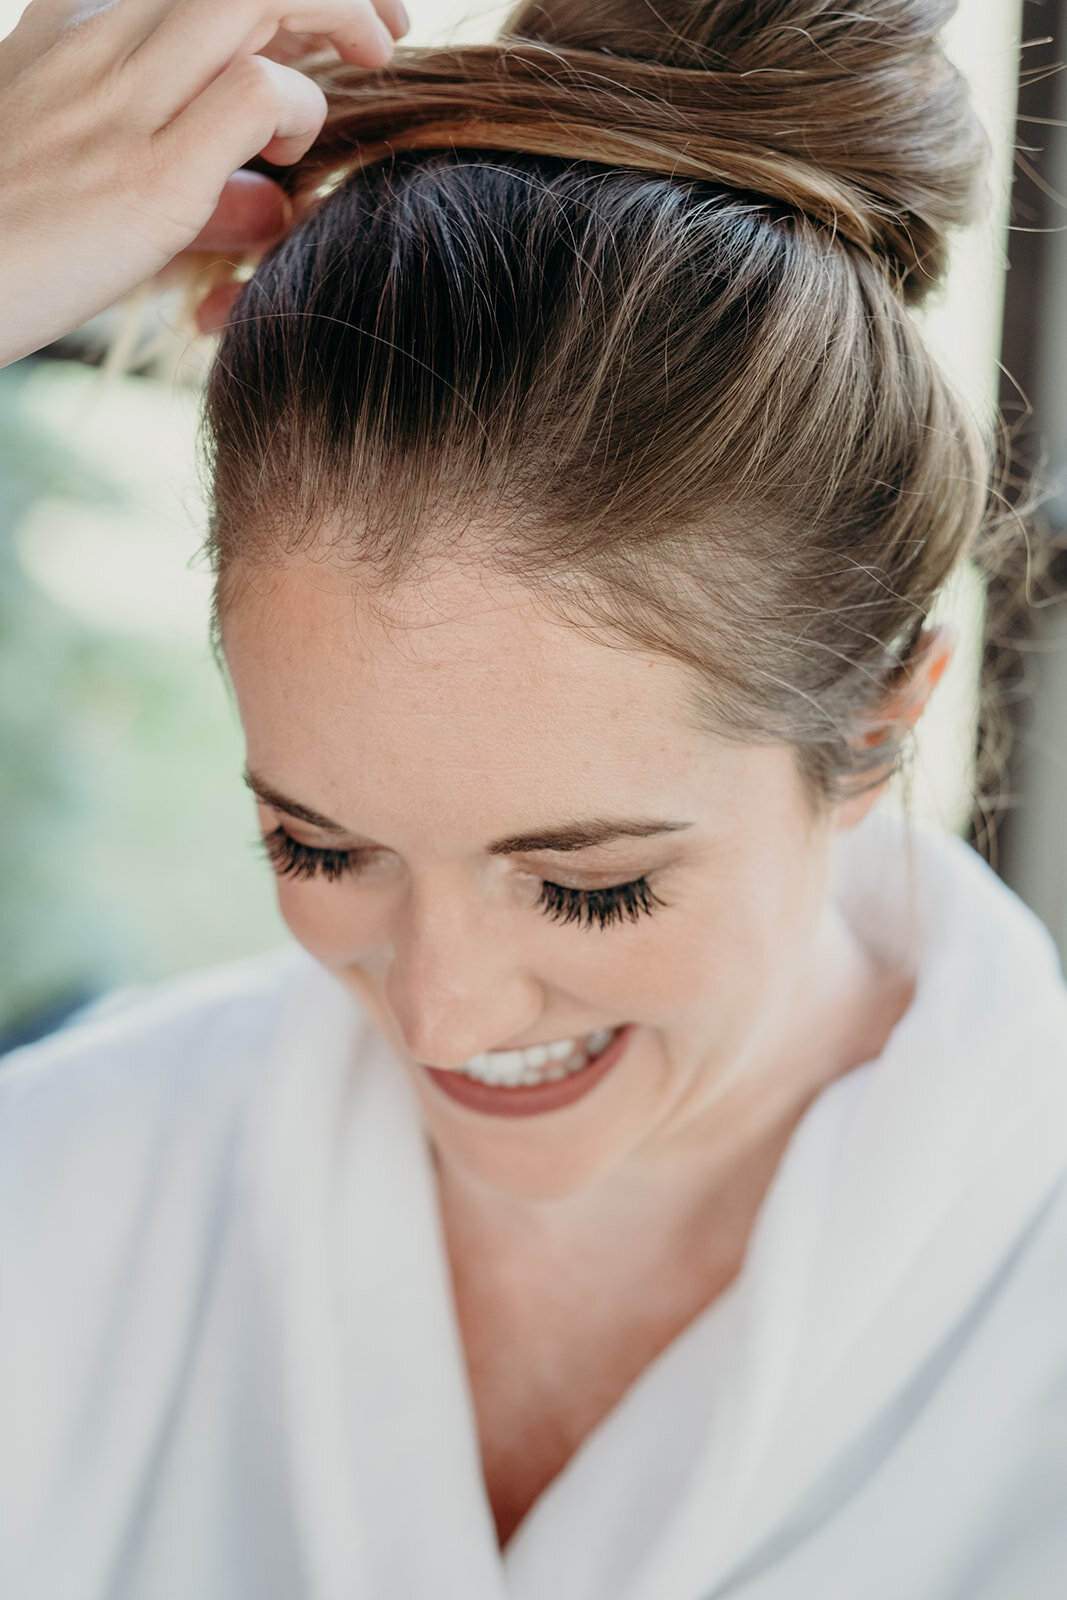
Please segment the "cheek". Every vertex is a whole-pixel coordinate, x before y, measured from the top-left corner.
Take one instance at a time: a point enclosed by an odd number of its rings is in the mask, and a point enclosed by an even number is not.
[[[663,1026],[709,1006],[736,1008],[750,991],[758,989],[762,972],[768,963],[769,950],[758,929],[741,927],[735,922],[696,914],[685,916],[675,913],[657,925],[579,934],[570,932],[557,936],[564,943],[543,952],[541,969],[549,987],[590,1009],[616,1019]]]
[[[280,912],[294,938],[324,965],[334,967],[359,959],[362,952],[373,943],[374,927],[366,895],[355,892],[345,882],[314,881],[280,878],[277,882],[277,897]]]
[[[557,953],[551,967],[559,989],[613,1015],[663,1027],[700,1014],[703,1026],[729,1033],[769,1002],[777,990],[787,986],[804,961],[817,923],[821,901],[818,882],[803,859],[779,862],[776,870],[745,870],[722,874],[713,886],[704,886],[640,928],[602,935],[588,934],[588,949],[572,938],[565,963]]]
[[[543,982],[547,992],[603,1016],[663,1027],[699,1017],[702,1029],[728,1038],[762,1008],[802,961],[817,915],[817,896],[809,866],[799,854],[776,862],[744,860],[691,888],[665,911],[635,924],[600,931],[563,928],[536,919],[525,925],[512,950],[512,958]],[[377,956],[389,941],[388,913],[375,885],[283,878],[276,880],[279,909],[294,938],[326,967],[336,970],[359,964],[374,971]]]

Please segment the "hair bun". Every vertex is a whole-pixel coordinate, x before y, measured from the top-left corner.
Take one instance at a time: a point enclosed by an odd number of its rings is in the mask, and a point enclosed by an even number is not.
[[[884,264],[905,300],[916,303],[941,280],[947,265],[949,232],[981,214],[987,142],[962,78],[937,39],[957,0],[865,0],[861,10],[841,9],[840,0],[521,0],[493,44],[432,51],[398,50],[389,66],[369,74],[337,62],[311,68],[331,105],[324,131],[288,186],[300,188],[347,163],[349,170],[400,150],[448,146],[519,151],[597,161],[711,181],[769,198],[817,220]]]
[[[987,146],[964,80],[945,55],[937,36],[956,8],[956,0],[866,0],[852,9],[836,0],[524,0],[508,18],[504,31],[559,47],[606,53],[694,74],[703,83],[686,102],[705,132],[740,148],[749,144],[794,160],[847,187],[872,243],[898,270],[913,299],[939,281],[946,264],[946,232],[979,214]]]

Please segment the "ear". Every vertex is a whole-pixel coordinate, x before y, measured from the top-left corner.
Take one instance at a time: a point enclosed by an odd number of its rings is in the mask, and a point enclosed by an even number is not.
[[[925,710],[931,696],[951,662],[958,642],[958,631],[951,625],[942,623],[927,629],[921,634],[915,650],[905,669],[903,681],[896,685],[876,720],[861,737],[868,748],[883,743],[906,727],[914,728]],[[835,827],[844,831],[855,827],[869,814],[883,794],[890,776],[888,771],[882,782],[842,801],[836,808]]]

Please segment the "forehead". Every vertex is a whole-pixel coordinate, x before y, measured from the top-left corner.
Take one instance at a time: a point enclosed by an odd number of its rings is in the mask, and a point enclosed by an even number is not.
[[[659,655],[618,648],[550,615],[518,582],[447,563],[383,595],[361,586],[358,576],[305,556],[281,569],[255,574],[231,592],[222,620],[222,641],[245,724],[250,767],[289,795],[363,829],[411,825],[425,831],[430,807],[435,829],[459,837],[467,827],[481,837],[510,833],[523,824],[639,807],[652,815],[676,812],[681,789],[703,794],[737,779],[741,751],[719,743],[697,725],[691,709],[694,680],[688,669]]]
[[[697,738],[698,729],[686,729],[688,673],[664,657],[615,647],[551,616],[541,602],[518,584],[480,570],[445,564],[383,594],[364,587],[358,577],[308,557],[243,582],[229,601],[222,623],[223,645],[232,673],[254,680],[244,685],[289,703],[298,692],[305,712],[370,723],[379,718],[431,737],[444,719],[455,736],[478,746],[502,727],[521,728],[528,737],[585,738],[617,728],[630,737],[663,735],[668,722]]]

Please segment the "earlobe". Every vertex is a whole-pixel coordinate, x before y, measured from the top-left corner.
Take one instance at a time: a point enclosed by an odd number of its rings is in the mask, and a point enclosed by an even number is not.
[[[923,714],[934,690],[942,679],[953,657],[958,640],[957,630],[949,624],[938,624],[921,635],[914,655],[907,667],[904,681],[886,703],[876,724],[863,735],[862,743],[867,749],[886,743],[903,728],[914,728]],[[835,827],[843,831],[858,826],[882,797],[891,776],[888,772],[882,781],[841,802],[836,809]]]
[[[913,662],[909,663],[904,683],[899,692],[892,697],[885,711],[885,722],[912,727],[916,726],[926,708],[929,699],[951,662],[958,642],[958,631],[949,624],[939,624],[921,634]]]
[[[913,655],[903,670],[903,680],[886,701],[877,719],[865,735],[863,742],[869,748],[885,742],[902,727],[915,728],[925,710],[931,695],[950,664],[958,641],[958,631],[951,625],[942,623],[926,630],[921,634]]]

